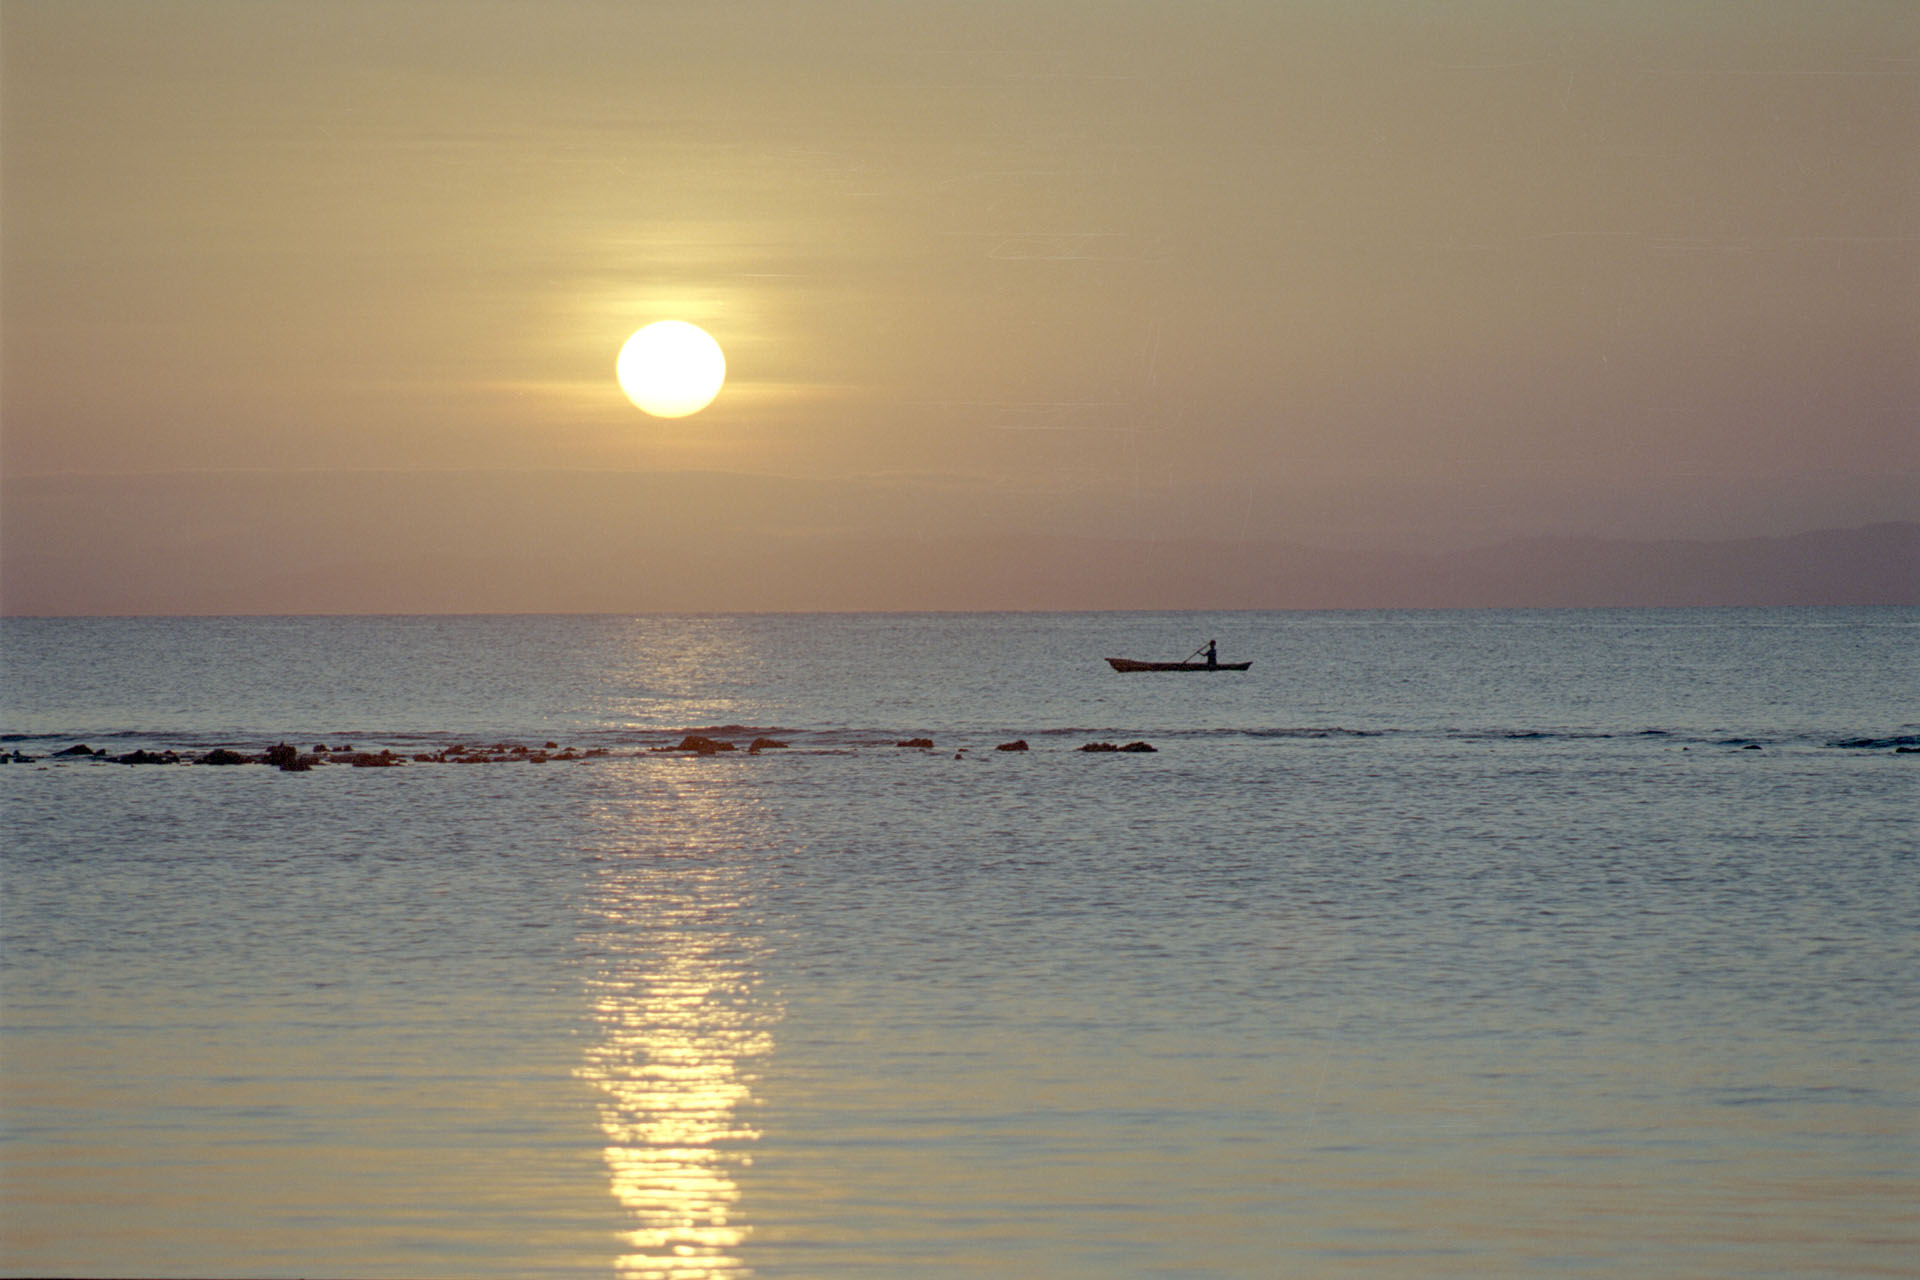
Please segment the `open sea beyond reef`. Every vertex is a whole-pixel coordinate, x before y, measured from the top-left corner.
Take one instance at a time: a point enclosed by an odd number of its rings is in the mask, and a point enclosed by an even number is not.
[[[279,1276],[1898,1276],[1920,1265],[1920,609],[1825,610],[5,620],[0,886],[0,1270],[8,1274]],[[400,768],[130,765],[54,751],[257,754],[279,742],[405,757]],[[1212,636],[1247,673],[1114,674],[1102,657],[1178,659]],[[691,732],[739,744],[731,753],[669,751]],[[1151,742],[1155,752],[1082,752],[1093,742]]]

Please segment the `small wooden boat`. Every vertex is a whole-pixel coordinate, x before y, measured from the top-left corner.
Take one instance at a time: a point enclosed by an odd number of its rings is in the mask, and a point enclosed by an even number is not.
[[[1115,671],[1123,673],[1174,671],[1244,671],[1250,669],[1250,662],[1208,664],[1202,661],[1162,662],[1142,661],[1110,657],[1105,659]]]

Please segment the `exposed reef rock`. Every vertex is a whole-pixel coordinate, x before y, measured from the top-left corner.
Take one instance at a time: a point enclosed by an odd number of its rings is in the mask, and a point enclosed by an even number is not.
[[[672,750],[681,751],[691,751],[701,755],[707,755],[737,750],[735,745],[732,741],[714,739],[699,735],[689,734]]]
[[[272,765],[286,772],[302,772],[311,770],[315,763],[325,757],[313,755],[303,755],[289,743],[281,742],[270,748],[260,757],[262,763]]]
[[[168,764],[178,764],[182,760],[177,752],[170,750],[157,753],[139,749],[111,758],[114,762],[129,765]]]
[[[139,749],[116,755],[80,742],[41,758],[0,747],[0,764],[47,760],[65,764],[75,761],[130,764],[203,764],[215,766],[261,763],[289,772],[304,772],[320,766],[341,765],[359,768],[391,768],[414,764],[530,764],[563,763],[607,758],[641,759],[664,754],[716,755],[733,751],[755,756],[765,751],[790,749],[793,743],[735,725],[687,732],[676,744],[626,749],[563,747],[553,740],[536,747],[523,742],[455,743],[438,749],[355,751],[349,743],[318,744],[310,754],[284,740],[256,754],[221,746],[207,750]],[[1102,741],[1082,743],[1076,750],[1092,753],[1152,753],[1158,749],[1144,740],[1120,744]],[[1838,746],[1870,745],[1909,752],[1920,739],[1910,735],[1891,739],[1850,739],[1830,744]],[[896,747],[932,752],[936,740],[922,736],[893,742]],[[995,752],[1027,752],[1032,749],[1026,738],[995,744]],[[981,758],[967,753],[986,749],[958,747],[953,759]],[[858,754],[848,749],[824,750],[814,745],[809,754]],[[1724,745],[1750,745],[1744,739]]]
[[[412,759],[425,763],[532,763],[539,764],[554,761],[568,761],[588,758],[594,751],[578,752],[571,748],[555,752],[545,749],[533,749],[520,744],[498,743],[472,746],[457,744],[437,753],[418,753]],[[599,755],[610,754],[604,749],[595,749]]]

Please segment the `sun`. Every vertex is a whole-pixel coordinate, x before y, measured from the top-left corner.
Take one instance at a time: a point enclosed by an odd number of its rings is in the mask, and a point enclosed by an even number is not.
[[[634,404],[650,415],[666,418],[684,417],[705,408],[717,395],[726,377],[725,357],[718,343],[701,328],[683,321],[671,320],[652,323],[635,332],[622,347],[616,363],[617,381]]]

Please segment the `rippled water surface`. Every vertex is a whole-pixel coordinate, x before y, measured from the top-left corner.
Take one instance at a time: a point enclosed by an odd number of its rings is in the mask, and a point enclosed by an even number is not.
[[[0,623],[6,765],[0,920],[0,1269],[10,1274],[831,1276],[860,1275],[1910,1275],[1920,1263],[1920,804],[1920,611],[1811,611],[15,621]],[[111,764],[54,750],[258,751],[278,741],[430,756],[478,744],[606,752],[583,760],[365,768]],[[1212,635],[1247,674],[1114,675],[1101,657],[1179,658]],[[789,746],[702,756],[665,750],[693,731]],[[1083,743],[1138,741],[1156,753],[1083,753]]]

